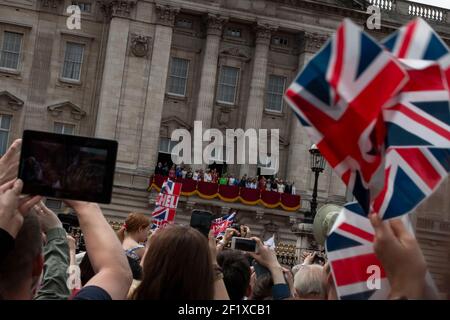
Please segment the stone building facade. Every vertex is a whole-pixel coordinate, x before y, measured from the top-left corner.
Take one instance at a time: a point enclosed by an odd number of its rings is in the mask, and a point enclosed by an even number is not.
[[[204,128],[280,129],[279,178],[295,182],[297,192],[302,196],[302,208],[296,212],[189,197],[181,198],[177,215],[178,222],[188,223],[190,209],[203,207],[216,213],[227,213],[231,208],[239,210],[239,221],[250,224],[254,233],[266,238],[275,233],[279,241],[294,244],[297,240],[296,227],[308,210],[313,184],[308,151],[311,144],[306,134],[286,104],[279,100],[281,92],[334,31],[343,17],[349,17],[363,27],[369,16],[362,1],[332,0],[100,0],[0,0],[0,44],[4,58],[0,58],[0,82],[1,152],[27,128],[102,137],[119,140],[119,147],[112,204],[104,206],[104,213],[109,219],[119,221],[130,211],[151,212],[155,193],[147,191],[149,178],[158,159],[166,159],[170,154],[170,136],[173,129],[182,128],[192,131],[195,120],[201,120]],[[417,213],[417,231],[438,284],[443,291],[450,287],[450,221],[449,184],[448,180],[432,198],[421,206]],[[380,30],[369,30],[376,38],[382,38],[418,14],[428,19],[446,42],[450,42],[450,12],[439,8],[409,3],[404,0],[369,0],[381,9],[382,25]],[[344,186],[328,167],[319,179],[319,203],[344,204],[348,196]],[[70,13],[65,10],[74,3],[81,8],[81,29],[69,29],[67,23]],[[234,175],[256,175],[258,167],[228,164],[225,170]],[[62,205],[57,201],[50,200],[55,207]]]

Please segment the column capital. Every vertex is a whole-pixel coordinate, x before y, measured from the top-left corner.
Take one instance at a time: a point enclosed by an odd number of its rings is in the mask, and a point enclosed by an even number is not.
[[[260,43],[269,45],[272,33],[276,31],[279,27],[268,23],[261,22],[257,22],[256,26],[254,28],[256,35],[256,43]]]
[[[137,1],[133,0],[103,0],[101,1],[100,2],[100,7],[104,14],[104,15],[107,19],[111,19],[113,17],[122,17],[126,18],[130,17],[131,10],[135,7]]]
[[[324,44],[328,39],[329,35],[312,32],[306,31],[298,35],[300,51],[301,52],[316,53]]]
[[[207,25],[207,35],[214,35],[221,36],[222,34],[223,27],[228,20],[228,18],[217,14],[213,14],[209,13],[205,18]]]
[[[155,7],[156,19],[156,23],[158,24],[167,26],[172,27],[174,26],[175,18],[178,13],[180,9],[172,6],[159,4],[156,4]]]

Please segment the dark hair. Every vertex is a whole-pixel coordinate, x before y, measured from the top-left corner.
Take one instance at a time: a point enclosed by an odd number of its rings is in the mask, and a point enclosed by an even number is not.
[[[217,258],[217,262],[223,271],[225,285],[230,298],[230,300],[238,301],[243,299],[246,293],[249,286],[251,274],[250,266],[249,262],[247,258],[242,252],[234,250],[225,250],[220,252]]]
[[[35,213],[34,214],[31,210],[24,218],[23,224],[15,240],[15,247],[4,259],[0,265],[0,293],[5,297],[4,293],[15,291],[26,279],[27,275],[31,275],[33,263],[38,256],[42,254],[42,235],[39,221]]]
[[[267,300],[272,299],[272,294],[273,280],[271,274],[267,273],[261,275],[256,279],[254,287],[253,287],[251,300]]]
[[[152,237],[144,260],[142,281],[131,297],[135,300],[212,300],[214,293],[214,277],[211,257],[207,240],[200,232],[190,227],[182,226],[168,225],[162,229],[157,231]]]

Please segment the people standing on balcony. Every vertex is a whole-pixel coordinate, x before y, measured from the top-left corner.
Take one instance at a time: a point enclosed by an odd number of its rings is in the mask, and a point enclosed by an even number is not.
[[[170,169],[168,174],[169,178],[169,179],[174,180],[176,179],[176,168],[174,163]]]
[[[228,177],[228,185],[233,186],[235,181],[235,178],[229,174]]]
[[[194,171],[192,179],[195,181],[199,181],[199,170],[195,170],[195,173]]]
[[[164,176],[168,176],[169,171],[169,167],[167,162],[165,162],[163,167],[162,170],[162,175]]]
[[[158,162],[157,166],[155,168],[155,175],[163,175],[163,167],[161,162]]]
[[[218,183],[219,178],[219,174],[217,170],[215,169],[214,168],[213,175],[213,181],[214,183]]]
[[[281,180],[278,180],[277,185],[277,191],[280,193],[284,193],[285,185],[283,184],[283,180],[279,179]]]
[[[176,168],[176,178],[182,178],[182,169],[180,165],[177,165]]]
[[[188,168],[186,175],[186,179],[193,179],[193,173],[191,168]]]
[[[296,183],[292,182],[291,189],[291,193],[292,195],[296,195],[296,191],[295,184]]]
[[[208,168],[204,174],[204,178],[203,181],[206,182],[210,182],[208,183],[212,182],[212,177],[210,172],[210,168],[209,170]]]
[[[267,191],[271,191],[271,188],[272,182],[270,178],[266,180],[265,190]]]
[[[181,171],[181,177],[182,179],[186,179],[187,174],[188,170],[187,172],[186,167],[183,166],[182,170]]]
[[[219,184],[222,185],[226,185],[228,184],[228,180],[225,174],[223,174],[221,178],[219,180]]]
[[[274,179],[272,181],[271,187],[271,191],[275,191],[276,193],[277,189],[277,181],[278,180]]]
[[[285,184],[284,193],[289,194],[291,194],[291,185],[288,180],[287,182],[286,180]]]
[[[246,187],[247,176],[248,175],[244,174],[240,181],[239,187]]]
[[[265,189],[266,187],[266,180],[264,176],[261,176],[258,183],[259,188],[261,191]]]

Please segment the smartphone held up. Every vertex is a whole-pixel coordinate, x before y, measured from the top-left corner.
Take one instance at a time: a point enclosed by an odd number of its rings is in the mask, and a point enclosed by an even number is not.
[[[249,252],[257,253],[258,249],[257,244],[255,240],[241,237],[233,237],[231,241],[231,249],[244,251]]]

